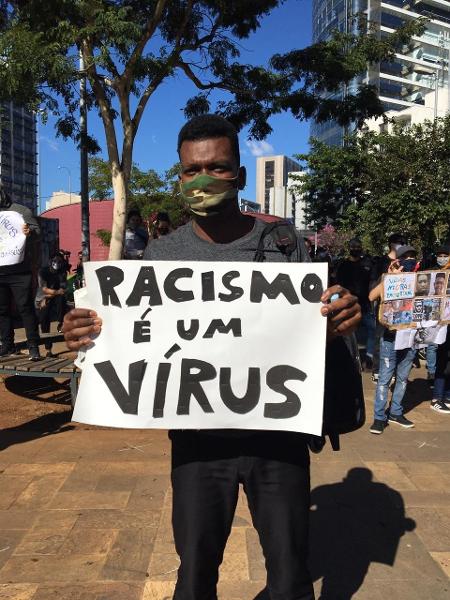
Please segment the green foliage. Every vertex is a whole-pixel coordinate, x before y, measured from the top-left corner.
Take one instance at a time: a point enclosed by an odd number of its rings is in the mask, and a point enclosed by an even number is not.
[[[110,230],[102,229],[98,229],[96,232],[96,236],[100,239],[103,246],[108,247],[110,247],[109,246],[111,242],[111,237],[112,233]]]
[[[133,163],[128,186],[128,208],[138,208],[141,214],[146,219],[156,212],[165,211],[169,213],[172,223],[176,226],[186,221],[188,214],[185,204],[179,192],[178,179],[180,168],[179,163],[175,165],[161,176],[155,170],[142,171],[137,165]],[[110,168],[108,162],[96,157],[89,159],[89,178],[90,196],[102,200],[112,198],[112,186]]]
[[[304,195],[307,203],[307,220],[320,226],[332,221],[338,226],[354,232],[361,237],[372,251],[381,251],[388,235],[395,231],[404,232],[417,247],[430,246],[438,240],[442,241],[449,234],[450,214],[450,116],[433,122],[428,121],[406,128],[395,124],[391,133],[378,133],[367,131],[348,138],[345,148],[330,147],[313,140],[311,154],[299,156],[307,169],[298,182],[298,186]]]

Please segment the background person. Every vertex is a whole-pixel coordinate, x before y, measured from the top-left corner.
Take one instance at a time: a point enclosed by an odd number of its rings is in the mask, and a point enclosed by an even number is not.
[[[374,420],[369,431],[374,434],[382,434],[388,422],[397,424],[405,428],[413,428],[415,424],[403,415],[403,401],[408,379],[416,353],[412,347],[400,350],[395,350],[395,342],[396,332],[384,327],[380,342],[380,359],[379,374],[374,401]],[[417,254],[413,247],[406,245],[397,249],[398,260],[394,261],[388,268],[388,273],[400,273],[406,270],[413,271],[417,264]],[[383,283],[381,282],[369,293],[369,298],[372,302],[383,297]],[[388,403],[389,386],[395,373],[396,379],[390,405]]]
[[[138,209],[131,209],[127,215],[127,219],[125,236],[124,259],[142,259],[146,245],[147,245],[149,237],[148,233],[143,225],[143,219]]]
[[[12,211],[18,213],[23,217],[24,223],[22,230],[26,237],[24,257],[20,263],[0,266],[0,335],[1,343],[0,356],[4,357],[15,353],[13,317],[11,313],[11,302],[13,298],[17,310],[22,320],[26,335],[30,360],[40,360],[38,324],[34,308],[32,292],[32,263],[33,245],[40,233],[40,228],[30,209],[22,205],[13,202],[0,183],[0,211]]]
[[[61,333],[64,316],[67,311],[66,291],[67,285],[67,274],[65,261],[59,253],[51,258],[48,266],[40,269],[38,276],[38,287],[35,300],[35,304],[42,333],[49,333],[51,321],[56,319],[57,323],[57,331]],[[46,338],[44,344],[47,352],[46,357],[52,357],[52,342]]]
[[[153,239],[157,239],[161,237],[169,234],[173,230],[170,218],[168,213],[164,211],[159,211],[156,215],[153,221],[152,226],[152,235]]]

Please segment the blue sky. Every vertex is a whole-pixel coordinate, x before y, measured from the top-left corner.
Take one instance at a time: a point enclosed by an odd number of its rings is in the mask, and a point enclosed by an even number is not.
[[[180,73],[176,78],[167,81],[157,90],[147,106],[135,143],[134,160],[141,169],[153,169],[162,173],[177,161],[176,146],[177,133],[185,121],[182,109],[187,99],[196,94],[196,88]],[[242,43],[242,60],[254,64],[266,64],[269,57],[278,52],[282,53],[295,48],[301,48],[311,43],[311,0],[287,0],[284,4],[263,20],[261,28],[247,40]],[[55,136],[54,119],[50,117],[46,125],[39,124],[41,208],[45,209],[45,203],[54,191],[62,190],[69,191],[69,174],[70,170],[72,192],[79,193],[79,155],[74,143]],[[247,139],[247,133],[245,129],[240,133],[241,161],[247,168],[248,180],[243,196],[248,199],[255,199],[256,155],[283,154],[288,156],[308,150],[309,124],[295,119],[288,113],[272,118],[270,122],[274,132],[263,142],[252,142]],[[102,124],[93,110],[88,117],[89,132],[96,137],[101,148],[106,147]],[[106,154],[102,152],[101,156],[106,159]]]

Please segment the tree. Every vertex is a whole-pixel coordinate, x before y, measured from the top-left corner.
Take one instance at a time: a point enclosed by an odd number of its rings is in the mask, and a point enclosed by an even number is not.
[[[159,211],[165,211],[169,213],[172,222],[176,227],[186,221],[187,209],[179,191],[179,164],[175,165],[161,176],[154,170],[143,171],[134,163],[131,170],[128,186],[128,208],[138,208],[143,217],[147,218]],[[92,197],[102,200],[111,198],[112,186],[109,163],[97,157],[92,157],[89,162],[89,190]]]
[[[351,136],[343,148],[330,148],[314,141],[310,155],[300,155],[308,169],[303,175],[298,184],[304,195],[308,208],[308,220],[320,225],[332,220],[338,226],[352,231],[363,238],[372,251],[380,251],[388,235],[395,231],[404,232],[417,247],[433,245],[437,240],[441,241],[449,234],[450,214],[450,115],[432,122],[428,121],[408,127],[394,124],[392,132],[377,133],[368,131]]]
[[[144,112],[156,88],[180,71],[198,88],[199,93],[188,102],[185,110],[188,117],[210,110],[210,92],[221,89],[227,99],[218,101],[216,109],[235,123],[238,128],[250,123],[250,134],[260,139],[271,131],[268,121],[272,114],[289,109],[299,119],[314,117],[322,121],[334,116],[341,122],[361,121],[368,116],[381,114],[383,110],[373,88],[361,84],[357,93],[342,100],[323,100],[324,90],[335,90],[366,69],[367,63],[392,59],[397,46],[423,30],[423,23],[410,22],[387,40],[379,40],[374,30],[363,36],[337,33],[332,41],[313,45],[309,48],[273,57],[270,68],[241,64],[239,41],[248,38],[259,26],[262,18],[285,0],[11,0],[0,0],[0,100],[14,98],[30,107],[59,114],[57,126],[60,134],[81,141],[75,116],[77,105],[76,81],[86,75],[89,85],[88,105],[98,108],[103,123],[115,202],[110,258],[117,259],[121,254],[125,224],[125,216],[133,158],[133,146]],[[84,71],[78,69],[79,53],[83,57]],[[120,117],[121,131],[116,131],[116,122]],[[98,149],[93,140],[89,140],[91,149]]]

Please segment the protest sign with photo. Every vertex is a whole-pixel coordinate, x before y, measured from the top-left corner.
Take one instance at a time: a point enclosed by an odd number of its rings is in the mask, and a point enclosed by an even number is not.
[[[379,319],[381,323],[390,329],[420,329],[434,327],[438,324],[449,322],[449,273],[445,271],[423,271],[425,272],[387,274],[383,276],[383,295],[379,310]]]
[[[78,305],[96,310],[103,323],[101,332],[90,347],[79,358],[82,374],[73,417],[75,421],[99,425],[136,428],[288,430],[320,435],[322,427],[326,319],[320,314],[322,293],[327,285],[327,268],[325,264],[192,262],[187,263],[173,262],[121,261],[89,263],[85,265],[86,286],[76,300]]]
[[[26,238],[22,230],[24,223],[23,216],[14,211],[0,211],[0,266],[17,264],[23,261],[25,248]]]

